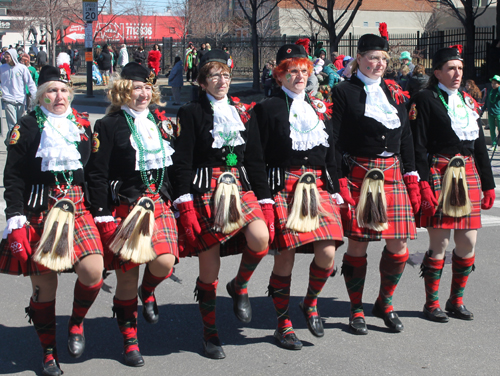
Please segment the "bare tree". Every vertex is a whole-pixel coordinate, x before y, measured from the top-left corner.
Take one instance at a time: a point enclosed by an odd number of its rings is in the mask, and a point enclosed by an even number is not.
[[[288,8],[284,8],[279,11],[283,11],[283,16],[287,23],[291,23],[296,31],[297,32],[293,34],[305,35],[310,36],[314,35],[318,35],[321,31],[323,29],[321,25],[312,20],[309,16],[307,12],[305,12],[301,9]]]
[[[327,31],[330,44],[330,49],[335,52],[338,48],[338,45],[341,39],[348,29],[362,4],[364,0],[296,0],[296,1],[307,15],[312,20],[323,27]]]
[[[192,29],[193,35],[206,37],[214,40],[216,45],[217,45],[222,38],[230,34],[234,25],[232,21],[232,17],[229,13],[228,4],[226,0],[212,0],[208,1],[198,0],[192,0],[192,5],[196,4],[197,13],[203,17],[197,17]]]
[[[430,3],[440,4],[440,7],[448,9],[453,16],[462,23],[466,34],[466,44],[464,47],[465,73],[466,77],[475,77],[475,71],[474,55],[475,47],[475,20],[485,13],[494,0],[425,0]],[[459,7],[460,4],[463,7]]]

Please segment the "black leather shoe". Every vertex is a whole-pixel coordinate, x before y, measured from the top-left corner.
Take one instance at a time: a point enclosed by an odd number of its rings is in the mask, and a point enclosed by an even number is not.
[[[226,287],[227,291],[233,300],[233,310],[237,318],[244,323],[249,323],[252,318],[252,312],[251,305],[249,299],[248,294],[242,294],[240,295],[235,292],[234,287],[234,279],[227,283]]]
[[[77,334],[72,334],[70,333],[68,337],[68,350],[70,355],[75,358],[79,358],[83,353],[85,349],[85,338],[83,335]]]
[[[152,324],[156,324],[159,320],[158,305],[157,307],[156,297],[153,302],[145,303],[142,296],[142,284],[138,289],[138,295],[141,300],[143,308],[142,310],[143,316],[148,323]]]
[[[434,310],[430,311],[425,304],[423,308],[423,313],[426,318],[431,321],[445,323],[449,321],[449,318],[447,314],[440,308],[435,308]]]
[[[372,314],[376,317],[383,319],[386,326],[390,329],[395,332],[400,332],[404,330],[404,327],[398,316],[396,312],[392,311],[391,311],[386,314],[380,309],[377,303],[375,303],[373,307]]]
[[[43,364],[43,370],[42,375],[45,376],[58,376],[62,375],[62,373],[56,361],[56,360],[53,359],[44,363]]]
[[[303,302],[299,302],[299,306],[303,313],[307,323],[308,328],[313,335],[317,337],[322,337],[324,336],[324,332],[323,323],[319,314],[319,312],[317,312],[318,314],[313,316],[309,316],[308,313],[308,309],[305,307]]]
[[[450,312],[451,313],[458,318],[464,320],[473,320],[474,316],[473,313],[466,309],[465,305],[461,305],[457,306],[453,305],[450,300],[448,300],[445,307],[446,311]]]
[[[207,341],[203,340],[203,344],[205,356],[211,359],[224,359],[226,356],[221,345],[220,339],[217,337],[213,337]]]
[[[302,343],[293,332],[291,333],[282,333],[277,329],[274,334],[274,337],[279,346],[285,349],[292,350],[299,350],[303,347]]]
[[[133,367],[140,367],[144,366],[144,360],[139,350],[134,350],[127,353],[124,353],[124,360],[126,365]]]
[[[367,335],[368,331],[366,323],[364,317],[357,317],[353,319],[350,319],[349,324],[350,329],[353,334],[358,335]]]

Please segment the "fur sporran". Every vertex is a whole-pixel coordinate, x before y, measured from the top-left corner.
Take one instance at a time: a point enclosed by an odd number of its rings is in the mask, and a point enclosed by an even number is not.
[[[472,206],[470,200],[468,192],[468,187],[466,179],[465,162],[464,157],[456,156],[449,161],[447,169],[442,180],[442,187],[438,201],[439,207],[441,207],[444,215],[452,217],[462,217],[470,214],[472,210]]]
[[[213,212],[214,224],[213,228],[216,232],[220,232],[224,234],[229,234],[234,231],[240,229],[244,223],[244,218],[241,206],[240,194],[239,191],[236,178],[231,172],[225,172],[219,176],[217,186],[214,197],[214,207]]]
[[[387,203],[384,188],[384,175],[383,171],[377,168],[375,168],[368,171],[365,176],[361,187],[359,201],[356,208],[356,217],[359,227],[366,228],[379,232],[388,229]]]
[[[321,205],[321,198],[316,183],[316,178],[314,174],[309,172],[306,172],[300,177],[295,189],[293,199],[286,226],[288,229],[298,232],[310,232],[319,228],[319,215],[325,212]]]
[[[152,238],[155,222],[154,214],[155,210],[155,205],[152,199],[143,196],[139,201],[134,208],[122,222],[113,240],[110,245],[110,249],[124,261],[131,261],[138,264],[146,263],[155,259],[156,254],[152,246]]]
[[[74,204],[71,200],[65,199],[58,200],[50,211],[45,221],[43,233],[34,256],[34,261],[54,271],[62,271],[72,268],[75,255],[73,244],[74,236],[75,214],[76,209]]]

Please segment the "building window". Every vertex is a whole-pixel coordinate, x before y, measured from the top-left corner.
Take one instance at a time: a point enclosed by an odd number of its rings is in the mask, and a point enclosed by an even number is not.
[[[379,28],[378,27],[380,26],[380,22],[375,22],[375,27]]]
[[[370,24],[366,21],[364,22],[363,23],[363,27],[368,27],[369,25]]]
[[[170,29],[170,34],[175,34],[175,28],[173,27],[168,28]]]

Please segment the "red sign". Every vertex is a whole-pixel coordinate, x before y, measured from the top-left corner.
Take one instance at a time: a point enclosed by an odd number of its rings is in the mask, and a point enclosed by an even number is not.
[[[168,16],[127,16],[99,15],[98,21],[93,23],[94,36],[96,34],[95,42],[107,41],[120,43],[126,40],[138,40],[139,38],[152,39],[160,39],[164,37],[180,38],[181,21],[178,17]],[[71,23],[65,31],[64,43],[83,43],[85,38],[85,32],[83,24]]]

